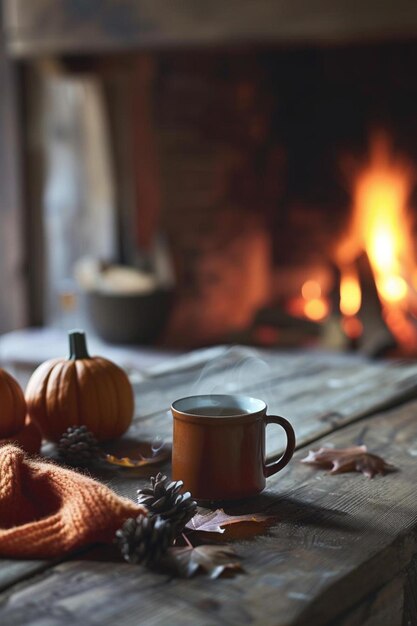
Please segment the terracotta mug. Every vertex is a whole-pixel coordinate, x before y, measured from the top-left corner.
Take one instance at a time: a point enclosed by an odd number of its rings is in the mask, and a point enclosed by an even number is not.
[[[267,406],[262,400],[238,395],[201,395],[183,398],[175,401],[171,407],[173,418],[173,438],[172,475],[174,480],[183,480],[185,488],[198,500],[224,500],[239,499],[256,495],[264,489],[267,478],[284,468],[292,457],[295,447],[295,436],[293,428],[284,417],[267,415]],[[265,434],[267,424],[278,424],[284,429],[287,437],[287,444],[285,452],[279,460],[268,462],[265,457]]]

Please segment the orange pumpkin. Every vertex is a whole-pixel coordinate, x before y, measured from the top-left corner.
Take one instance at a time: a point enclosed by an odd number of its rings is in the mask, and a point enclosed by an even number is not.
[[[41,434],[38,426],[26,414],[27,407],[23,392],[19,384],[14,377],[1,368],[0,370],[0,445],[8,443],[13,443],[17,444],[27,452],[31,453],[35,453],[39,452],[41,444]]]
[[[23,392],[19,384],[14,377],[9,374],[4,370],[0,368],[0,439],[6,438],[21,430],[24,426],[26,413],[26,404]]]
[[[55,359],[47,361],[37,368],[30,379],[26,391],[26,398],[29,415],[38,423],[45,438],[56,442],[69,426],[84,425],[101,441],[120,437],[129,427],[133,418],[134,404],[133,391],[129,379],[123,370],[109,360],[99,357],[90,357],[87,351],[85,336],[83,332],[74,331],[69,334],[70,346],[70,359]]]

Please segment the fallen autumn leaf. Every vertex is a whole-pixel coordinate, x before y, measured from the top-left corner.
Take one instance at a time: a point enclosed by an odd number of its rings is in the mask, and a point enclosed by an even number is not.
[[[390,471],[394,471],[395,467],[387,462],[379,456],[369,453],[366,445],[361,445],[341,449],[327,448],[323,447],[316,451],[309,451],[309,455],[300,461],[303,463],[310,464],[329,469],[331,474],[347,472],[361,472],[368,477],[372,478],[377,474],[384,474]]]
[[[259,523],[264,523],[270,519],[272,519],[271,516],[267,516],[256,514],[249,514],[237,516],[230,516],[225,513],[223,509],[218,509],[207,514],[198,513],[187,523],[186,528],[197,531],[216,533],[224,533],[226,526],[233,524],[248,522]]]
[[[225,572],[236,573],[243,571],[237,553],[230,547],[227,546],[203,545],[196,547],[191,546],[183,547],[176,547],[170,548],[161,563],[163,569],[171,570],[177,575],[184,578],[189,578],[201,571],[205,572],[210,578],[215,579]]]

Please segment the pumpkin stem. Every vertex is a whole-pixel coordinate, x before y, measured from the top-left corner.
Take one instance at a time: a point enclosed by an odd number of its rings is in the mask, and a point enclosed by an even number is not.
[[[69,341],[70,353],[69,360],[86,359],[91,358],[87,350],[86,339],[85,333],[83,331],[75,330],[69,332]]]

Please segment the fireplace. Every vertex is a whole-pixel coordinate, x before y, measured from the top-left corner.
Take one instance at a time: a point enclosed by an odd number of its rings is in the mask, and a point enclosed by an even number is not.
[[[171,346],[196,346],[221,342],[244,342],[272,346],[318,345],[362,350],[371,354],[413,354],[417,353],[415,237],[417,130],[415,114],[417,43],[410,30],[339,38],[335,41],[322,40],[273,41],[269,38],[203,48],[190,41],[186,49],[106,50],[55,52],[48,34],[45,40],[47,59],[25,63],[24,80],[30,120],[26,135],[29,140],[28,162],[30,219],[43,224],[49,236],[38,234],[29,245],[44,252],[35,256],[36,299],[44,322],[64,325],[80,314],[71,295],[78,290],[73,278],[73,263],[86,254],[114,263],[150,270],[161,256],[175,280],[175,297],[158,343]],[[89,203],[93,208],[90,222],[77,219]],[[66,204],[79,205],[63,227]],[[78,189],[76,194],[62,201],[63,188]],[[21,53],[23,44],[14,42],[12,47]]]

